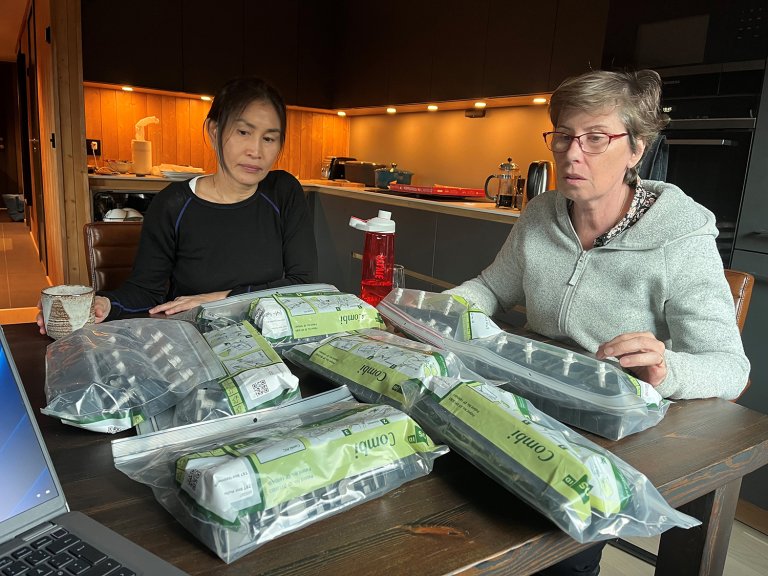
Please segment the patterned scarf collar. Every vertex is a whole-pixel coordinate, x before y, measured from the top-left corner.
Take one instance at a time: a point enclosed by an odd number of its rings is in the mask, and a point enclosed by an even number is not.
[[[638,183],[635,189],[633,199],[627,212],[621,220],[612,228],[594,240],[593,247],[599,247],[607,245],[611,240],[635,224],[650,208],[655,202],[659,196],[658,192],[646,190],[638,179]],[[568,201],[568,208],[569,214],[573,205],[573,201]]]

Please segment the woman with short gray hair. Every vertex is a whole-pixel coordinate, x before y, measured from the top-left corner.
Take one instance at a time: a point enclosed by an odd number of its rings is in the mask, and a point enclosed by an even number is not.
[[[602,359],[615,359],[619,365],[654,386],[662,396],[674,398],[737,397],[746,386],[750,365],[743,350],[732,298],[715,241],[717,234],[714,215],[671,183],[639,179],[636,168],[668,119],[660,110],[661,81],[656,71],[631,72],[593,71],[564,81],[552,95],[549,110],[554,129],[543,136],[555,159],[557,188],[531,199],[493,263],[475,278],[449,291],[464,296],[489,315],[520,305],[526,306],[527,328],[551,338],[572,341]],[[543,574],[598,574],[602,545],[597,545]]]

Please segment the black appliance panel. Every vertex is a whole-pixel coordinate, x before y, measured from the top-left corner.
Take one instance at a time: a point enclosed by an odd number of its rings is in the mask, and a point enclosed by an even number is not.
[[[714,213],[720,233],[716,241],[725,267],[730,265],[736,229],[741,207],[759,105],[765,62],[687,68],[662,71],[663,90],[661,107],[672,119],[665,132],[668,146],[668,161],[666,181],[678,186],[688,195]]]
[[[725,266],[729,266],[744,187],[753,131],[749,130],[716,129],[680,130],[671,129],[666,131],[669,154],[666,181],[678,186],[688,195],[714,213],[720,234],[717,239],[718,248]]]

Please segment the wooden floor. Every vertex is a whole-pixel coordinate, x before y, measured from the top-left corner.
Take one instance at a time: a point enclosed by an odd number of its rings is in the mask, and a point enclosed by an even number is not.
[[[730,541],[729,550],[724,571],[724,576],[765,576],[768,572],[768,536],[739,522],[735,522],[733,528]],[[609,545],[605,547],[601,563],[601,576],[652,576],[654,572],[654,567],[623,552]],[[630,538],[630,542],[655,554],[658,548],[659,537],[654,538]]]
[[[40,261],[29,230],[24,222],[12,222],[7,216],[7,211],[3,208],[0,212],[0,324],[7,324],[33,321],[37,313],[37,304],[41,290],[51,284]]]

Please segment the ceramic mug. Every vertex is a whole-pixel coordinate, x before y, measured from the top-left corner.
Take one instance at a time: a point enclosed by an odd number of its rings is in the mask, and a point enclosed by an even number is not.
[[[92,287],[80,285],[59,285],[46,288],[41,291],[41,306],[47,334],[54,339],[59,339],[88,324],[94,323],[95,319],[93,306],[94,302],[94,291]]]

